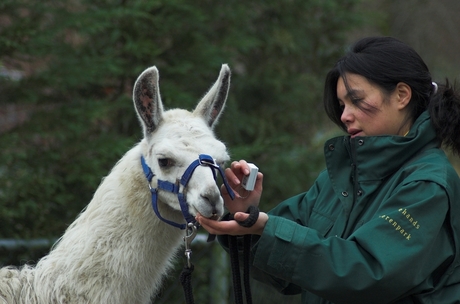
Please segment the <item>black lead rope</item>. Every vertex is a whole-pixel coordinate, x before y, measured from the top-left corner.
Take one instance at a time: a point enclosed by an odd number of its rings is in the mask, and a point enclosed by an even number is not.
[[[194,265],[192,263],[190,266],[186,264],[183,269],[180,275],[180,281],[182,285],[184,290],[184,294],[186,301],[187,304],[193,304],[194,302],[192,287],[191,282],[191,275],[194,269]]]
[[[228,240],[232,273],[233,285],[235,301],[235,304],[243,304],[243,291],[241,285],[241,281],[238,248],[238,236],[228,236]],[[250,257],[251,235],[243,235],[243,273],[244,289],[246,297],[246,304],[252,304],[252,298],[250,286]],[[250,206],[246,212],[249,213],[249,217],[244,221],[237,221],[242,227],[250,227],[255,224],[259,216],[259,209],[254,206]],[[234,219],[231,214],[228,219]]]
[[[235,304],[244,304],[243,299],[243,290],[241,284],[241,279],[238,252],[238,236],[228,236],[228,240],[230,257]],[[252,298],[250,286],[250,255],[251,235],[243,235],[243,282],[246,299],[246,304],[252,304]],[[183,269],[180,275],[180,281],[183,287],[186,304],[194,304],[193,294],[191,280],[191,275],[194,269],[194,265],[188,260]],[[254,206],[250,206],[246,212],[249,213],[249,217],[244,221],[237,221],[242,227],[250,227],[255,224],[259,216],[259,209]],[[234,220],[233,215],[229,215],[223,220]],[[213,241],[216,235],[209,235],[208,241]]]
[[[187,304],[192,304],[194,303],[192,287],[191,280],[191,275],[194,269],[194,265],[191,262],[191,254],[192,256],[191,244],[197,234],[197,230],[198,228],[196,224],[192,223],[187,224],[186,234],[184,239],[186,262],[182,271],[180,275],[180,281],[183,287],[186,301]]]

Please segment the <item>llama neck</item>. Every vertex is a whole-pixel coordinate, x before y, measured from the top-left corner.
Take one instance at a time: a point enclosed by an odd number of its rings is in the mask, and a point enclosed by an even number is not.
[[[154,286],[158,286],[163,275],[170,266],[177,249],[181,243],[184,232],[159,220],[152,210],[150,193],[139,162],[140,152],[138,145],[123,157],[103,181],[87,208],[67,230],[58,244],[37,266],[38,281],[48,280],[67,289],[73,289],[74,296],[85,296],[95,301],[95,297],[100,297],[100,302],[121,303],[136,303],[135,298],[140,303],[151,296]],[[169,208],[163,208],[164,215],[180,221],[180,213]],[[106,289],[105,294],[93,286],[99,286]]]

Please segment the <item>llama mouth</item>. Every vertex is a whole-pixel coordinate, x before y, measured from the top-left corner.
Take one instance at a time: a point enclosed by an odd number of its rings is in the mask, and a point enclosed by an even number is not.
[[[216,220],[216,222],[219,218],[219,216],[218,215],[214,213],[210,218],[212,220]]]

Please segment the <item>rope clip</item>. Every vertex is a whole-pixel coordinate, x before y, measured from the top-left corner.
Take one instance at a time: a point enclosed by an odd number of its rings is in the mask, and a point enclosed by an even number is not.
[[[184,239],[185,249],[185,255],[187,260],[187,264],[188,268],[192,268],[191,257],[192,253],[191,246],[192,241],[193,241],[197,234],[197,228],[194,223],[190,222],[189,224],[188,222],[185,232],[186,233],[183,239]]]

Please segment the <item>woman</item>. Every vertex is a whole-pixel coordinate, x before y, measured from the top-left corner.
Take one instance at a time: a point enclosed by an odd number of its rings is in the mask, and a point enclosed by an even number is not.
[[[396,39],[387,37],[372,37],[359,40],[349,53],[339,60],[328,74],[325,82],[324,105],[329,118],[349,134],[326,141],[324,150],[327,169],[321,173],[309,191],[288,199],[267,213],[261,212],[256,223],[250,228],[241,227],[236,221],[212,221],[198,215],[197,219],[210,233],[236,235],[252,234],[252,274],[258,279],[272,285],[285,294],[302,293],[302,303],[460,303],[460,179],[440,147],[443,144],[460,154],[460,97],[448,83],[442,85],[434,83],[426,65],[414,50]],[[227,208],[239,222],[246,219],[248,205],[258,205],[262,191],[263,174],[259,173],[255,190],[246,198],[240,197],[231,202],[224,188],[223,193]],[[233,163],[226,171],[226,175],[234,190],[238,187],[243,176],[249,173],[244,160]]]

